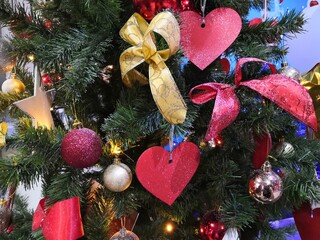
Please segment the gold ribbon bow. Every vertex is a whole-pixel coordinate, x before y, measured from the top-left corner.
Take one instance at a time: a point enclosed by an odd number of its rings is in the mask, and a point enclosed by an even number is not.
[[[180,31],[178,23],[172,13],[168,12],[161,12],[154,17],[150,24],[138,13],[134,13],[125,24],[120,31],[120,36],[127,42],[133,46],[125,50],[120,57],[120,64],[122,79],[125,85],[131,87],[136,80],[141,84],[148,84],[148,79],[142,74],[133,68],[144,62],[149,63],[149,83],[154,100],[164,118],[171,124],[183,123],[186,117],[187,107],[172,76],[170,71],[166,65],[165,62],[169,57],[178,51],[180,40]],[[161,50],[157,50],[153,31],[162,36],[167,43],[169,48]]]
[[[317,63],[314,67],[305,74],[301,76],[301,85],[302,85],[308,90],[315,86],[319,86],[320,84],[320,63]]]
[[[6,122],[2,122],[1,124],[0,122],[0,147],[3,147],[5,145],[6,141],[5,137],[8,129],[8,124]]]
[[[312,133],[318,138],[320,138],[320,88],[320,63],[317,63],[313,68],[303,75],[302,74],[300,84],[302,85],[307,89],[311,97],[312,97],[313,103],[315,110],[316,115],[318,124],[318,129],[317,133]]]

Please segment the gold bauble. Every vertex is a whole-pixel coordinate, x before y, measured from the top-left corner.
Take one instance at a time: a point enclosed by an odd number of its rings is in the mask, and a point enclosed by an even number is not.
[[[25,86],[22,81],[18,80],[15,76],[16,75],[12,75],[12,78],[8,79],[7,80],[3,82],[2,87],[2,92],[7,93],[16,94],[20,94],[24,93],[25,89]]]
[[[10,43],[6,40],[2,38],[0,38],[0,73],[4,73],[9,72],[12,70],[15,64],[15,59],[11,54],[12,49],[11,48]]]
[[[103,179],[104,184],[110,191],[117,192],[121,192],[127,189],[130,185],[132,181],[132,173],[129,167],[126,165],[120,162],[120,160],[116,158],[114,162],[114,163],[107,167],[105,171],[104,170]]]

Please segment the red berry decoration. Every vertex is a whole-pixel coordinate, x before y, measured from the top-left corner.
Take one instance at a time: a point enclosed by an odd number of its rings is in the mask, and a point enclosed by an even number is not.
[[[205,214],[201,220],[200,225],[200,232],[201,240],[222,240],[224,236],[226,231],[225,227],[223,223],[219,222],[219,218],[217,212],[215,211],[210,211]]]
[[[62,141],[61,146],[61,154],[64,161],[69,165],[76,168],[84,168],[92,166],[97,163],[101,155],[102,151],[102,143],[99,137],[95,132],[90,129],[86,128],[81,128],[79,129],[75,129],[66,134]]]
[[[49,74],[45,74],[41,76],[42,83],[45,85],[51,85],[52,83],[51,78]]]

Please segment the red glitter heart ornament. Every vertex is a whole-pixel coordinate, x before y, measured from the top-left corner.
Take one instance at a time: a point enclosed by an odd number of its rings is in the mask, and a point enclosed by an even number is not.
[[[172,151],[172,161],[170,161],[170,153],[163,148],[158,146],[149,148],[144,152],[142,154],[138,160],[136,167],[136,174],[138,179],[143,186],[145,188],[151,193],[158,198],[169,205],[171,205],[182,192],[191,179],[199,165],[200,159],[200,153],[197,145],[190,142],[183,142]]]
[[[193,63],[202,70],[205,68],[224,52],[234,41],[239,34],[242,26],[241,18],[237,12],[230,8],[217,8],[209,13],[205,18],[205,27],[201,27],[202,18],[198,13],[191,11],[187,11],[181,12],[181,46],[184,52],[184,55]]]

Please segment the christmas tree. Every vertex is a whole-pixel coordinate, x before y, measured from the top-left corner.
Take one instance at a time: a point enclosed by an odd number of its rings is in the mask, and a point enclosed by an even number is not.
[[[12,71],[0,93],[0,108],[2,119],[0,137],[3,154],[0,163],[0,188],[4,194],[1,212],[1,239],[176,239],[284,239],[295,231],[294,225],[278,229],[272,228],[272,221],[282,219],[295,212],[297,216],[302,205],[311,212],[310,204],[320,201],[319,184],[315,171],[318,160],[319,141],[297,134],[297,129],[305,125],[309,133],[318,129],[312,100],[306,89],[285,66],[278,75],[276,67],[284,60],[287,50],[283,38],[303,31],[304,18],[300,12],[289,11],[276,19],[267,17],[267,4],[260,0],[243,1],[227,0],[206,1],[104,0],[95,1],[71,0],[30,0],[22,4],[3,0],[0,6],[0,24],[11,32],[1,42],[2,72]],[[28,212],[25,198],[15,195],[15,188],[21,183],[28,189],[41,180],[43,198],[35,212]],[[263,19],[248,19],[250,9],[265,10]],[[6,137],[6,120],[14,123],[15,133]]]

